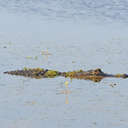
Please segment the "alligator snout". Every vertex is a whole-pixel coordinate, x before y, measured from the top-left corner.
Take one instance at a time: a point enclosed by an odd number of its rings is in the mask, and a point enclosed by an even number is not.
[[[115,77],[120,78],[128,78],[128,74],[116,74]]]

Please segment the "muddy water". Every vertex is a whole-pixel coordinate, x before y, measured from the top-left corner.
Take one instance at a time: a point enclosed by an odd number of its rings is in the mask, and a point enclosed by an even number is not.
[[[83,127],[92,128],[112,128],[116,127],[121,128],[126,128],[128,125],[128,114],[127,110],[128,102],[128,79],[119,79],[111,78],[103,79],[100,83],[95,83],[91,81],[79,80],[72,80],[60,77],[51,79],[36,79],[26,78],[19,76],[12,76],[2,73],[5,71],[20,69],[27,67],[36,68],[34,67],[39,67],[62,71],[68,71],[81,69],[85,70],[99,68],[108,73],[128,73],[128,65],[127,54],[128,50],[127,43],[128,39],[127,35],[128,31],[126,23],[127,19],[123,20],[123,16],[126,16],[124,12],[125,6],[116,4],[116,6],[110,5],[114,10],[111,7],[110,13],[114,18],[116,8],[124,8],[122,16],[115,19],[109,16],[103,17],[93,10],[97,14],[96,16],[101,18],[99,21],[97,17],[93,19],[92,13],[90,9],[86,9],[90,15],[85,14],[85,18],[88,17],[87,20],[83,19],[66,19],[71,16],[67,14],[60,16],[64,18],[57,21],[53,14],[52,20],[43,16],[45,15],[39,12],[42,10],[31,13],[31,9],[25,10],[28,6],[33,7],[30,3],[23,4],[27,5],[18,9],[16,2],[15,0],[12,4],[6,1],[6,4],[1,1],[1,7],[0,18],[1,16],[0,25],[0,104],[0,123],[3,128],[26,128],[30,127],[33,128],[37,127],[40,128],[44,127],[49,128],[51,127],[56,128],[85,128]],[[101,7],[101,11],[106,12]],[[113,22],[109,23],[111,19]],[[79,16],[77,13],[75,16]]]

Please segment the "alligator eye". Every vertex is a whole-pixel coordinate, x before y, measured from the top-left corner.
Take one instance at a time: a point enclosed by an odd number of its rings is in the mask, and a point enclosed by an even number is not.
[[[102,72],[101,69],[96,69],[95,71],[94,69],[94,74],[98,74]]]
[[[102,72],[100,68],[99,68],[94,71],[101,72]]]

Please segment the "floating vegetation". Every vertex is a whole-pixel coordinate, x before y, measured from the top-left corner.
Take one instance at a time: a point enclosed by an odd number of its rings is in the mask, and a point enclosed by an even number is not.
[[[34,57],[28,56],[26,56],[26,59],[32,59]]]
[[[33,59],[37,60],[38,58],[38,56],[33,56],[35,57],[29,56],[24,57],[27,59]]]
[[[47,56],[52,54],[47,51],[49,50],[43,51],[42,49],[41,54]]]
[[[37,60],[38,58],[38,56],[35,56],[34,59]]]
[[[126,74],[118,74],[112,75],[114,74],[108,74],[101,71],[103,70],[99,69],[91,70],[86,71],[80,70],[68,72],[61,72],[53,70],[51,70],[40,68],[32,68],[34,69],[24,67],[24,69],[22,70],[8,71],[3,73],[14,75],[19,75],[27,77],[30,77],[38,79],[43,78],[53,78],[59,76],[68,77],[72,79],[78,79],[91,80],[95,82],[99,82],[104,78],[108,77],[123,78],[128,78],[128,75]],[[68,82],[65,82],[65,85],[68,85]]]

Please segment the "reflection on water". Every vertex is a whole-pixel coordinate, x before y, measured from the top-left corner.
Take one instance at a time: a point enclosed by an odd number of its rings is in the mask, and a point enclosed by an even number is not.
[[[42,50],[41,53],[42,56],[46,57],[47,60],[49,56],[52,55],[52,54],[48,52],[48,48],[46,51]]]
[[[65,92],[66,97],[65,100],[65,104],[69,104],[68,95],[69,93],[70,95],[70,91],[68,87],[69,83],[67,80],[65,83],[65,89],[66,87]]]
[[[62,90],[58,90],[60,91],[56,94],[64,94],[65,96],[65,104],[69,104],[69,97],[68,97],[71,92],[69,88],[70,82],[72,82],[72,81],[71,79],[69,83],[69,81],[64,81],[66,82],[62,83],[64,87]]]

